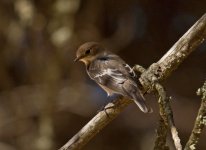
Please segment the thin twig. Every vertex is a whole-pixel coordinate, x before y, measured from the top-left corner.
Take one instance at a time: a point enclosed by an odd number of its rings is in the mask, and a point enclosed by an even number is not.
[[[165,123],[164,119],[160,116],[159,123],[157,131],[157,136],[155,142],[154,150],[169,150],[169,148],[166,144],[167,135],[168,129],[168,127]]]
[[[155,84],[155,88],[157,91],[159,95],[159,99],[158,103],[159,103],[160,114],[159,125],[157,131],[157,137],[155,143],[154,150],[169,150],[169,148],[170,147],[166,146],[166,139],[167,135],[168,127],[170,127],[171,132],[174,143],[175,146],[177,150],[182,150],[182,146],[180,142],[180,139],[178,135],[177,129],[176,129],[173,117],[173,114],[171,106],[169,102],[170,100],[166,95],[166,93],[163,87],[163,86],[158,83],[152,83]],[[132,68],[136,71],[141,72],[139,73],[144,73],[146,70],[142,67],[138,65],[136,65]],[[152,78],[156,78],[155,76]]]
[[[159,125],[157,131],[157,137],[155,143],[154,150],[169,150],[169,148],[170,147],[166,146],[166,139],[167,135],[168,127],[170,127],[172,136],[174,143],[175,146],[177,150],[182,150],[182,146],[180,142],[180,138],[178,137],[178,133],[174,123],[173,114],[171,106],[169,102],[170,100],[166,95],[166,93],[163,87],[158,83],[152,83],[155,84],[155,89],[156,89],[159,96],[159,102],[158,100],[159,105],[160,113]],[[139,73],[144,73],[146,70],[142,67],[138,65],[136,65],[132,68],[136,71],[141,72]],[[155,76],[152,78],[156,78]]]
[[[171,131],[172,139],[173,139],[176,150],[182,150],[182,146],[180,142],[180,139],[178,135],[177,129],[176,129],[173,117],[173,114],[172,109],[170,103],[169,104],[170,99],[171,98],[167,97],[166,93],[163,87],[164,86],[161,86],[158,82],[157,84],[156,82],[155,87],[158,93],[160,98],[159,99],[158,104],[159,102],[160,114],[161,117],[164,121],[166,127],[168,127],[164,129],[166,130],[169,127]]]
[[[195,150],[197,146],[198,140],[199,142],[200,134],[201,134],[203,129],[206,125],[206,80],[202,88],[198,89],[197,94],[198,95],[202,95],[202,99],[201,106],[200,106],[198,114],[196,118],[195,124],[189,139],[186,145],[184,150]]]
[[[166,55],[162,57],[159,62],[152,65],[141,75],[140,81],[144,89],[149,92],[148,90],[153,88],[152,83],[154,83],[154,78],[153,80],[154,74],[158,80],[159,81],[168,77],[177,67],[183,60],[185,60],[188,55],[193,51],[203,42],[206,37],[206,15],[205,13],[187,32],[170,50]],[[104,112],[100,112],[87,124],[70,140],[59,150],[74,150],[79,149],[82,147],[100,131],[105,126],[121,112],[131,101],[124,99],[121,99],[116,101],[120,101],[121,105],[114,104],[114,108],[108,109],[107,114],[111,117],[107,117],[107,116]],[[110,106],[112,104],[108,104],[106,107]]]
[[[163,105],[163,103],[165,100],[165,94],[164,90],[163,93],[158,88],[155,90],[159,90],[158,92],[159,94],[159,99],[158,103],[159,101],[160,116],[158,128],[156,132],[157,132],[157,136],[155,142],[154,150],[169,150],[169,148],[166,144],[167,135],[168,131],[168,126],[167,119],[163,119],[166,117],[162,115],[165,114],[166,114],[165,111],[164,106],[165,108],[167,107]],[[142,74],[147,70],[143,68],[143,67],[139,65],[135,65],[133,68],[133,70]]]

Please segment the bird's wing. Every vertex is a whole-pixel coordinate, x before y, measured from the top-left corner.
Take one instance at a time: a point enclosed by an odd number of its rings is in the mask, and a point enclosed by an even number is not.
[[[132,79],[133,75],[134,77],[135,75],[130,69],[129,65],[125,64],[125,62],[120,59],[113,59],[109,58],[111,59],[98,59],[90,65],[88,72],[89,76],[99,84],[103,85],[112,90],[122,94],[125,95],[126,95],[125,90],[123,85],[125,82],[126,81],[133,86],[135,86],[134,90],[138,89],[137,88],[137,84]]]
[[[91,63],[87,71],[88,71],[89,76],[104,88],[109,89],[115,92],[128,97],[129,98],[133,99],[140,109],[146,113],[151,111],[147,107],[144,98],[141,93],[138,86],[138,81],[134,72],[133,71],[123,60],[119,59],[98,59],[94,61],[96,62]]]

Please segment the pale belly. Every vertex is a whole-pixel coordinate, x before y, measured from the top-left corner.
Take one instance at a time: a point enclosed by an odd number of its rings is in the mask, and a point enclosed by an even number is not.
[[[102,89],[106,91],[107,95],[110,96],[115,93],[118,94],[122,94],[117,92],[113,90],[112,90],[107,87],[100,84],[98,84]]]

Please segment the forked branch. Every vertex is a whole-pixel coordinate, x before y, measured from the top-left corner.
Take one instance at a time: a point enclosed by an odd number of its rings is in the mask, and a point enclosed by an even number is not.
[[[204,14],[174,45],[158,62],[151,65],[140,77],[140,81],[145,91],[149,92],[154,90],[154,84],[167,78],[182,62],[182,61],[186,59],[189,54],[193,51],[205,40],[206,36],[206,14]],[[116,118],[121,111],[131,103],[131,100],[121,98],[112,103],[110,103],[104,107],[112,107],[109,109],[107,109],[107,114],[103,111],[100,112],[90,121],[72,138],[59,150],[76,150],[81,148],[110,122],[115,118]]]

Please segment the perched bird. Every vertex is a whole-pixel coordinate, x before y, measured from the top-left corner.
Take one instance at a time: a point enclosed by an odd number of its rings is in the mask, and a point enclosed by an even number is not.
[[[76,53],[76,59],[73,61],[81,61],[86,65],[86,69],[89,76],[89,77],[102,87],[107,93],[108,95],[109,96],[115,93],[122,95],[130,99],[134,100],[134,101],[140,109],[142,111],[145,113],[151,112],[151,109],[148,108],[146,104],[143,96],[139,89],[139,85],[140,85],[139,81],[135,73],[128,64],[117,55],[105,49],[101,44],[94,42],[87,42],[79,47]]]

